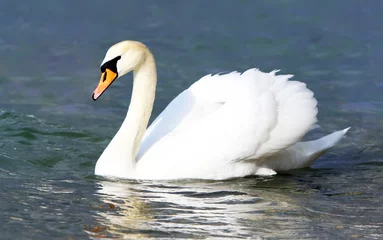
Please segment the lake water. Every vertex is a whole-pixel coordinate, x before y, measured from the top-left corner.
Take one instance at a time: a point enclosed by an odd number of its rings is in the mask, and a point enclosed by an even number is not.
[[[0,4],[0,203],[1,239],[71,239],[108,238],[147,239],[151,238],[224,239],[383,239],[383,83],[381,75],[383,52],[383,1],[301,1],[285,0],[263,1],[98,1],[2,0]],[[312,139],[328,133],[351,126],[346,138],[309,168],[265,178],[252,177],[223,181],[176,181],[168,182],[109,180],[94,176],[94,166],[99,156],[121,124],[129,103],[131,87],[131,75],[118,80],[98,102],[92,102],[91,95],[99,80],[99,64],[110,45],[125,39],[139,40],[149,46],[157,61],[159,80],[153,118],[178,94],[205,74],[245,69],[256,67],[264,71],[280,69],[282,73],[294,73],[295,79],[303,81],[314,91],[319,104],[319,124],[323,127],[310,134]]]

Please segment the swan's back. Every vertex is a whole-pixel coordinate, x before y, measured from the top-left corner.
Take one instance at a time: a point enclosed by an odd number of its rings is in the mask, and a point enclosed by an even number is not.
[[[147,174],[149,169],[171,168],[172,172],[184,177],[190,173],[200,173],[203,179],[203,174],[212,173],[211,167],[226,167],[233,163],[244,163],[237,170],[228,167],[226,171],[218,168],[219,178],[226,174],[230,177],[244,175],[242,171],[251,171],[247,174],[254,174],[255,168],[249,167],[249,161],[256,161],[272,155],[298,142],[309,130],[316,121],[317,103],[311,91],[307,89],[305,84],[297,81],[288,81],[293,75],[276,75],[277,70],[270,73],[264,73],[256,69],[251,69],[241,74],[237,72],[220,75],[209,75],[202,78],[172,101],[148,129],[139,152],[139,165],[144,166]],[[181,172],[177,168],[186,170]]]

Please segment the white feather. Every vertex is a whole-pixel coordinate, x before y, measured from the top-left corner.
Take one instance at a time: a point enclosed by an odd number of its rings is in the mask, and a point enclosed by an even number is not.
[[[312,92],[302,82],[289,80],[293,75],[276,75],[278,69],[266,74],[256,69],[250,69],[243,73],[235,72],[225,74],[204,76],[175,98],[145,131],[153,103],[156,80],[154,59],[147,48],[141,44],[129,42],[116,45],[114,49],[108,51],[107,59],[112,59],[120,52],[124,52],[122,59],[118,64],[119,71],[123,73],[135,68],[135,77],[131,104],[126,118],[118,133],[103,153],[96,165],[96,174],[141,179],[177,179],[188,178],[211,179],[222,179],[252,175],[273,175],[277,172],[308,166],[323,153],[337,143],[348,130],[339,131],[321,139],[309,142],[299,142],[306,133],[316,127],[317,103]],[[126,56],[126,52],[135,53],[133,60]],[[139,149],[136,156],[137,145]]]

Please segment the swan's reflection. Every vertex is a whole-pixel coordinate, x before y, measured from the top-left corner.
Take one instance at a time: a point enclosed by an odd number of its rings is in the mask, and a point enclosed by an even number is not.
[[[105,203],[101,209],[105,209],[98,212],[101,217],[99,226],[103,226],[100,230],[105,230],[113,236],[117,236],[132,239],[146,239],[150,236],[144,233],[140,233],[138,230],[147,229],[147,225],[153,220],[150,207],[139,195],[133,187],[132,183],[115,181],[99,181],[100,187],[97,192],[101,201]],[[100,237],[104,238],[108,236],[103,231],[102,233],[93,235],[97,238]]]
[[[274,237],[283,236],[283,234],[289,234],[291,230],[295,231],[304,230],[306,219],[288,214],[295,213],[299,208],[296,203],[285,195],[249,187],[249,185],[241,187],[241,181],[225,182],[149,182],[119,181],[100,181],[100,187],[98,195],[105,204],[113,204],[113,210],[99,212],[100,224],[106,227],[108,233],[118,237],[140,239],[138,238],[163,237],[167,238],[178,237],[190,238],[201,237],[237,237],[254,238],[267,236]],[[281,230],[277,232],[272,230],[271,226]]]

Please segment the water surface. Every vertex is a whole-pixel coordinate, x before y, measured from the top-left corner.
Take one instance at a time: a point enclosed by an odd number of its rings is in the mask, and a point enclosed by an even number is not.
[[[281,0],[269,1],[90,1],[18,1],[2,0],[0,4],[0,128],[0,213],[2,239],[76,239],[99,238],[169,238],[327,239],[383,239],[383,157],[381,140],[383,135],[383,83],[381,78],[383,3],[379,1],[320,1],[316,2]],[[333,131],[351,126],[348,136],[335,148],[319,159],[311,168],[294,171],[267,178],[252,177],[222,181],[178,181],[166,182],[111,180],[95,177],[93,173],[95,162],[117,130],[125,115],[129,103],[131,87],[131,75],[118,80],[96,103],[91,100],[91,94],[99,80],[99,65],[108,47],[114,43],[126,39],[140,40],[150,47],[156,58],[159,80],[153,118],[180,92],[205,74],[236,70],[241,71],[255,67],[267,72],[278,68],[283,73],[294,73],[295,79],[303,81],[314,91],[319,104],[319,123],[322,127],[311,134],[308,138],[316,138]]]

